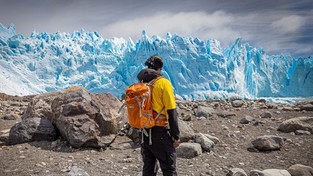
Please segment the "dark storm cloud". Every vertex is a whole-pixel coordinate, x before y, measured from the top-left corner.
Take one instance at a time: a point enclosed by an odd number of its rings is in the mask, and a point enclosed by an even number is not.
[[[134,41],[141,37],[141,31],[145,29],[148,35],[158,35],[164,38],[167,32],[175,33],[180,35],[196,37],[205,40],[212,38],[220,40],[224,46],[230,45],[236,38],[241,37],[243,41],[251,43],[256,47],[264,48],[270,54],[279,54],[282,52],[286,54],[299,55],[312,55],[313,47],[309,44],[312,43],[313,9],[312,0],[302,0],[298,1],[290,0],[266,0],[262,1],[258,0],[222,1],[218,0],[148,0],[144,1],[136,0],[95,0],[91,1],[77,0],[30,0],[26,1],[10,0],[0,0],[0,23],[7,26],[11,23],[15,24],[18,33],[29,36],[32,31],[53,33],[58,31],[63,32],[72,33],[83,28],[89,31],[98,31],[104,38],[119,37],[127,38],[131,37]]]

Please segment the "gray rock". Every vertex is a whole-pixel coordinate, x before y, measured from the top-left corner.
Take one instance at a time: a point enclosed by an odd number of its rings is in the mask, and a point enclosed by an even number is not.
[[[263,136],[257,137],[257,139],[251,142],[255,148],[261,151],[266,151],[277,150],[281,148],[284,143],[284,138],[283,138],[279,136],[269,135],[265,135]]]
[[[313,111],[313,104],[306,104],[301,106],[300,105],[300,110]]]
[[[297,130],[302,130],[309,131],[312,135],[313,131],[313,117],[309,117],[303,116],[302,117],[298,117],[287,120],[281,123],[278,128],[278,131],[289,133],[290,132],[295,132]]]
[[[10,130],[11,129],[4,129],[6,130],[1,130],[0,133],[0,135],[7,134],[9,134]]]
[[[294,108],[290,107],[283,107],[282,110],[285,111],[294,111]]]
[[[313,168],[311,167],[299,164],[296,164],[291,166],[286,170],[293,176],[313,176]]]
[[[126,121],[127,117],[124,110],[119,115],[117,112],[122,104],[118,99],[109,94],[95,94],[97,95],[90,94],[85,88],[78,86],[67,89],[64,91],[42,94],[34,97],[32,101],[29,104],[27,109],[22,118],[24,119],[37,117],[49,119],[58,129],[63,137],[75,148],[84,147],[89,147],[104,148],[114,140],[115,138],[113,134],[117,134],[123,123],[120,122]]]
[[[204,134],[204,135],[216,144],[220,142],[219,138],[216,137],[208,134]]]
[[[61,134],[73,147],[78,148],[83,146],[88,147],[98,147],[100,146],[97,146],[98,141],[96,137],[100,135],[100,131],[98,128],[97,124],[89,118],[89,116],[85,114],[80,115],[64,117],[66,116],[60,116],[60,118],[56,121],[56,125],[59,130]],[[100,147],[105,147],[106,146],[102,146]]]
[[[241,119],[239,123],[242,124],[247,124],[252,122],[253,121],[253,117],[252,117],[248,115],[245,116],[245,117]]]
[[[240,168],[233,168],[229,169],[229,171],[226,176],[247,176],[246,172],[244,170]]]
[[[268,111],[263,112],[260,116],[262,118],[272,118],[272,113]]]
[[[296,130],[295,133],[297,135],[310,135],[312,134],[308,131],[300,130]]]
[[[258,100],[257,101],[257,102],[264,103],[268,102],[265,100],[267,99],[260,99]]]
[[[204,135],[205,134],[199,133],[198,132],[195,136],[194,142],[195,140],[195,142],[200,144],[203,151],[210,151],[212,147],[213,148],[215,144],[215,143]]]
[[[75,166],[73,166],[70,171],[67,175],[70,176],[89,176],[89,174],[84,170]]]
[[[132,141],[128,141],[130,142],[116,143],[117,142],[112,143],[111,147],[110,145],[110,150],[122,150],[133,149],[138,148],[141,146],[139,145],[134,144]]]
[[[18,119],[19,116],[15,114],[10,113],[10,114],[3,115],[1,118],[1,119],[8,120],[14,120]]]
[[[177,156],[177,157],[189,159],[193,158],[201,154],[202,154],[201,145],[197,143],[182,143],[176,148]]]
[[[197,117],[201,117],[202,116],[207,118],[213,114],[214,110],[213,108],[204,106],[198,106],[196,113],[196,115]]]
[[[261,171],[257,170],[253,170],[250,172],[250,176],[291,176],[289,172],[287,170],[279,169],[268,169]]]
[[[36,118],[32,118],[30,119],[25,119],[18,123],[13,126],[10,131],[9,136],[9,144],[16,144],[28,142],[33,141],[51,140],[55,140],[57,139],[57,135],[56,131],[54,127],[50,121],[46,119]]]
[[[54,116],[51,108],[51,104],[54,99],[56,96],[61,94],[61,92],[53,92],[49,93],[44,93],[36,96],[32,98],[32,99],[28,105],[22,116],[22,119],[33,118],[43,118],[47,119],[53,123],[54,123]]]
[[[192,117],[192,115],[191,114],[187,114],[183,116],[182,115],[182,120],[187,121],[191,121]]]
[[[0,131],[0,146],[2,146],[6,144],[8,140],[9,136],[10,129],[8,129]]]
[[[128,121],[127,116],[126,109],[124,108],[119,114],[118,111],[122,105],[122,102],[121,102],[111,94],[105,93],[101,93],[103,94],[92,94],[92,99],[96,102],[100,104],[100,109],[104,111],[108,111],[108,113],[103,114],[106,115],[115,121],[114,124],[114,125],[116,129],[117,130],[121,129],[124,123]]]
[[[74,89],[74,86],[73,90],[68,90],[57,96],[53,101],[51,105],[51,108],[54,113],[55,121],[59,120],[61,116],[67,117],[85,114],[99,126],[100,134],[105,135],[117,133],[118,129],[118,122],[123,118],[117,113],[119,106],[123,104],[111,95],[107,94],[106,98],[102,98],[103,103],[95,96],[93,96],[85,89],[81,87]]]
[[[200,117],[196,117],[197,120],[205,120],[207,118],[203,116]]]
[[[265,122],[257,120],[253,120],[252,123],[253,126],[256,126],[263,125]]]
[[[232,106],[235,107],[242,107],[243,106],[245,102],[242,100],[233,100],[235,101],[231,101]]]
[[[225,118],[229,118],[233,116],[236,116],[236,113],[231,112],[227,111],[223,111],[216,114],[219,116]]]
[[[194,139],[195,135],[195,132],[194,131],[187,123],[180,119],[178,119],[178,123],[180,131],[180,141],[183,142],[187,142]]]

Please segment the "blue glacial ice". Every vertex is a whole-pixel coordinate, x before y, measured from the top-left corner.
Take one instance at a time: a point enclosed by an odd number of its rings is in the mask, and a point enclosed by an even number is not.
[[[152,55],[160,55],[164,60],[163,75],[171,81],[174,87],[176,96],[185,99],[216,99],[232,97],[249,98],[256,98],[313,97],[313,58],[296,58],[286,55],[267,55],[264,50],[250,46],[239,38],[229,47],[222,47],[219,41],[212,39],[202,40],[198,38],[185,37],[168,33],[165,39],[157,36],[149,36],[142,32],[142,37],[135,42],[130,39],[117,38],[105,39],[101,37],[99,33],[82,30],[70,34],[58,32],[54,34],[33,32],[28,38],[16,33],[15,26],[11,25],[7,28],[0,24],[0,92],[16,95],[24,95],[63,90],[72,86],[81,85],[93,93],[107,92],[119,97],[127,86],[137,81],[136,75],[144,67],[143,62]]]

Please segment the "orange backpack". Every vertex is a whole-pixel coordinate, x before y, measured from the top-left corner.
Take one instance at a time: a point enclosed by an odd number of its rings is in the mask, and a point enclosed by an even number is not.
[[[133,84],[125,89],[126,95],[126,103],[128,115],[128,121],[131,127],[139,129],[155,127],[157,118],[161,115],[158,113],[154,118],[153,114],[152,99],[152,94],[153,86],[156,81],[161,78],[161,76],[156,78],[148,83],[143,83],[141,82]]]

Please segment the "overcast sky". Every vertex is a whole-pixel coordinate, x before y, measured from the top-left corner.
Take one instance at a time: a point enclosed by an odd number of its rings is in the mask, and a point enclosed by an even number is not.
[[[81,29],[92,32],[97,31],[103,38],[122,37],[126,39],[130,37],[135,41],[140,38],[142,30],[145,30],[148,36],[157,35],[164,38],[167,32],[188,37],[197,37],[204,41],[212,38],[221,41],[223,47],[227,47],[239,37],[245,42],[250,43],[253,47],[262,48],[269,54],[290,54],[294,56],[300,56],[307,57],[313,55],[313,0],[231,0],[227,1],[219,0],[88,0],[0,0],[0,23],[7,27],[10,23],[14,24],[18,33],[23,35],[29,37],[32,31],[53,33],[60,32],[72,33]]]

